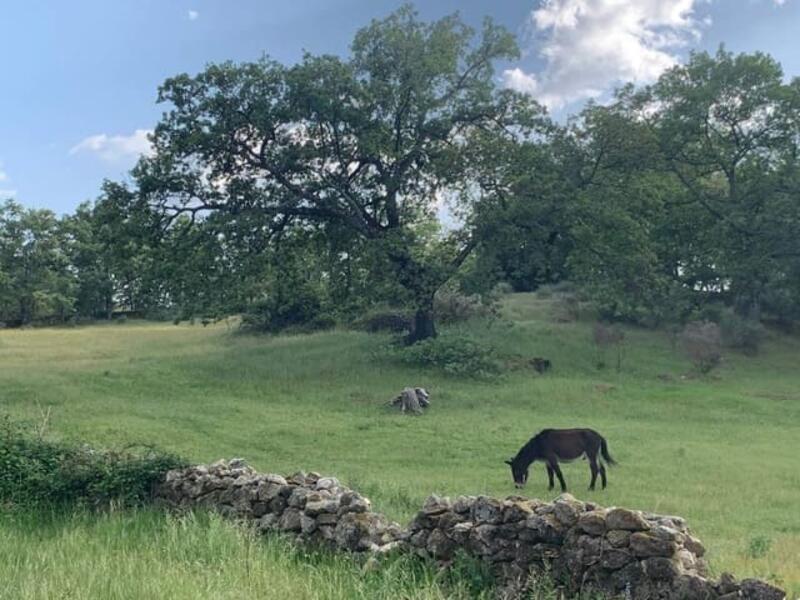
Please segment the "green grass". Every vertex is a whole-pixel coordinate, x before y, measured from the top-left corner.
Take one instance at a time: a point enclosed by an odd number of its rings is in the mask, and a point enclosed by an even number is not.
[[[573,494],[602,503],[683,515],[707,545],[713,570],[766,577],[800,594],[800,464],[797,453],[800,418],[800,339],[771,334],[762,352],[754,358],[729,353],[716,376],[681,379],[691,369],[665,334],[629,329],[622,373],[596,370],[589,322],[557,323],[553,318],[553,301],[518,294],[505,300],[505,313],[512,322],[462,326],[465,331],[510,353],[551,358],[555,369],[546,376],[517,371],[497,381],[471,381],[394,365],[376,357],[387,338],[343,331],[300,336],[256,337],[238,335],[224,325],[212,327],[136,324],[0,332],[0,409],[36,421],[49,412],[54,433],[102,444],[154,443],[199,462],[244,455],[260,470],[283,472],[304,469],[333,474],[369,495],[378,509],[401,521],[410,517],[428,493],[507,495],[514,492],[504,460],[541,427],[591,426],[604,434],[620,467],[610,470],[607,491],[587,492],[588,467],[582,460],[563,467]],[[408,384],[428,387],[434,406],[423,418],[412,418],[390,412],[381,405]],[[37,558],[54,579],[68,569],[55,546]],[[543,469],[535,467],[526,494],[550,499]],[[181,563],[177,559],[152,574],[157,578],[180,577]],[[76,535],[93,536],[91,523],[73,524]],[[3,529],[5,536],[35,535],[16,529]]]

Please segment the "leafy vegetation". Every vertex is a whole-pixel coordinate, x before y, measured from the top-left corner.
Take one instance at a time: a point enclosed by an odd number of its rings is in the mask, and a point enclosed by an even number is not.
[[[487,381],[373,359],[389,336],[342,330],[291,336],[240,336],[223,324],[198,326],[128,322],[120,325],[0,331],[0,402],[13,417],[35,421],[49,408],[53,435],[86,441],[97,447],[151,443],[198,463],[242,455],[261,471],[288,473],[301,469],[330,473],[367,494],[377,509],[402,522],[412,517],[429,493],[506,495],[516,493],[504,460],[541,428],[587,426],[602,432],[621,467],[609,473],[609,488],[587,495],[588,473],[583,461],[562,466],[566,481],[575,496],[600,503],[684,515],[708,548],[713,571],[766,577],[800,594],[800,522],[794,509],[800,502],[795,443],[800,381],[796,365],[800,344],[796,338],[770,330],[757,356],[730,351],[711,377],[681,377],[694,369],[680,345],[673,349],[668,334],[624,326],[626,353],[623,371],[596,370],[591,319],[563,322],[552,319],[555,298],[539,299],[534,293],[504,296],[501,315],[514,326],[490,326],[477,320],[443,329],[441,338],[464,335],[496,348],[499,354],[548,357],[554,366],[545,378],[522,368]],[[7,552],[29,539],[50,539],[52,544],[26,545],[37,574],[52,572],[55,585],[69,577],[73,539],[85,545],[90,557],[109,550],[104,573],[113,573],[114,533],[87,522],[53,538],[48,528],[2,529]],[[423,418],[413,419],[384,410],[384,403],[409,384],[428,388],[433,404]],[[164,537],[143,554],[127,553],[131,572],[145,572],[158,543],[171,544],[168,529],[150,530],[136,517],[120,516],[122,527]],[[179,553],[152,573],[164,585],[199,575],[191,554]],[[525,495],[552,499],[544,471],[533,468]],[[748,557],[747,541],[759,535],[771,538],[769,550],[760,558]],[[198,544],[212,565],[218,546]],[[300,576],[292,569],[276,579],[284,581]],[[338,597],[321,583],[318,596]],[[246,546],[227,556],[247,557]],[[101,585],[106,575],[98,576],[92,585]]]
[[[151,450],[141,453],[97,450],[89,446],[48,440],[31,428],[0,414],[0,506],[29,510],[33,508],[45,509],[68,508],[78,505],[107,506],[113,502],[120,505],[134,506],[150,499],[154,485],[162,479],[168,470],[184,464],[174,456]]]

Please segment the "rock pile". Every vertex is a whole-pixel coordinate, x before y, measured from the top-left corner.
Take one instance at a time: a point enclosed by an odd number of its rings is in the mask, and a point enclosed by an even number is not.
[[[371,510],[369,499],[341,485],[336,478],[301,472],[288,477],[257,473],[239,458],[169,472],[157,491],[157,497],[172,506],[182,508],[208,507],[235,518],[251,521],[259,530],[287,532],[306,540],[322,542],[347,551],[385,552],[395,549],[412,552],[447,565],[460,550],[489,564],[506,590],[523,591],[530,571],[547,569],[569,593],[595,591],[610,596],[640,599],[730,600],[740,598],[755,600],[783,600],[784,592],[762,581],[749,579],[739,582],[727,574],[716,580],[708,579],[704,545],[690,533],[683,518],[617,508],[606,508],[563,494],[551,503],[514,496],[503,500],[482,496],[430,497],[406,529]]]
[[[397,547],[405,532],[397,523],[389,522],[383,515],[371,511],[370,501],[356,492],[345,487],[334,477],[323,477],[316,473],[296,473],[288,477],[274,474],[258,474],[241,459],[234,459],[229,462],[221,460],[207,466],[202,465],[168,472],[165,480],[156,491],[157,498],[177,508],[212,508],[224,515],[252,521],[259,530],[293,533],[304,539],[328,542],[343,550],[386,552]]]

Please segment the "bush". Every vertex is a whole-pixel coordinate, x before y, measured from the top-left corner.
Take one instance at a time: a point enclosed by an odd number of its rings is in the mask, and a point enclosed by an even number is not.
[[[722,315],[720,320],[720,324],[722,339],[726,346],[732,348],[737,349],[749,354],[756,354],[765,336],[765,331],[763,326],[758,321],[743,318],[733,312],[729,312]]]
[[[596,322],[593,328],[593,342],[597,350],[597,367],[602,368],[606,367],[605,356],[606,351],[611,348],[616,348],[616,367],[617,371],[621,370],[623,354],[623,346],[625,338],[624,331],[617,326]]]
[[[680,336],[682,344],[687,355],[692,362],[697,371],[704,374],[709,372],[720,364],[722,356],[721,351],[722,344],[720,328],[717,324],[707,321],[695,321],[687,324]]]
[[[436,367],[454,375],[484,378],[492,377],[497,375],[501,372],[500,363],[493,348],[483,345],[465,337],[438,337],[421,341],[409,346],[393,349],[392,353],[404,364],[421,367]]]
[[[384,308],[371,311],[360,317],[353,322],[353,327],[372,333],[385,332],[400,333],[410,331],[412,324],[412,320],[406,312],[399,310],[388,308]]]
[[[497,316],[497,307],[493,299],[484,298],[477,294],[467,296],[453,287],[445,287],[438,291],[434,298],[434,316],[441,324],[449,324],[466,321],[475,318],[491,318]]]
[[[0,416],[0,504],[24,507],[65,507],[77,505],[99,506],[113,502],[129,505],[141,504],[150,498],[154,487],[164,476],[168,470],[182,466],[183,462],[174,456],[152,450],[142,452],[97,450],[88,446],[47,440],[31,428],[12,420],[6,416]]]
[[[314,331],[329,328],[336,324],[335,319],[326,311],[320,294],[313,287],[300,285],[289,295],[272,295],[251,305],[242,316],[242,327],[250,331],[275,333],[289,329],[300,331]]]

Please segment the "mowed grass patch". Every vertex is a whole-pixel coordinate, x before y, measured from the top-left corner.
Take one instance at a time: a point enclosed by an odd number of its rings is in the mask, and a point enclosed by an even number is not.
[[[509,355],[550,357],[554,370],[543,376],[519,370],[493,381],[478,381],[395,365],[379,356],[389,338],[348,331],[277,337],[242,336],[225,326],[145,324],[0,332],[0,408],[33,420],[49,410],[54,433],[107,445],[153,443],[199,462],[243,455],[260,470],[286,472],[301,469],[331,473],[368,494],[377,508],[404,522],[430,492],[506,495],[514,492],[505,460],[540,428],[586,426],[602,432],[620,466],[609,471],[609,489],[588,493],[589,467],[581,460],[563,467],[573,494],[607,505],[618,505],[683,515],[707,544],[713,570],[768,577],[800,593],[800,473],[795,447],[800,421],[800,341],[772,333],[760,355],[751,358],[728,353],[720,370],[708,378],[684,377],[692,368],[666,334],[627,328],[622,372],[596,369],[589,321],[556,322],[552,304],[527,294],[508,297],[503,322],[465,324],[443,332],[471,335]],[[433,407],[421,418],[404,417],[383,407],[386,401],[407,385],[422,385],[432,393]],[[533,467],[526,494],[550,499],[542,466]]]

